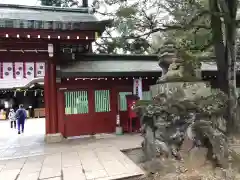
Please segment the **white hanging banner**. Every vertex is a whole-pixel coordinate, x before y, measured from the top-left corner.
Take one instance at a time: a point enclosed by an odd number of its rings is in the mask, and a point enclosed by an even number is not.
[[[43,77],[45,74],[45,63],[43,62],[36,62],[36,70],[35,68],[36,73],[35,71],[36,77]]]
[[[133,89],[133,94],[138,96],[140,99],[141,101],[142,99],[142,78],[138,78],[140,79],[134,79],[133,84],[134,82]]]
[[[26,62],[25,65],[25,74],[27,79],[33,79],[35,75],[34,74],[34,62]]]
[[[3,77],[3,64],[4,63],[0,62],[0,79],[4,78]]]
[[[3,63],[3,79],[13,79],[13,63]]]
[[[23,62],[15,62],[15,75],[16,79],[23,79],[24,78],[23,67]]]
[[[138,95],[140,99],[141,101],[142,99],[142,91],[143,93],[142,86],[143,88],[142,83],[142,78],[140,76],[139,81],[138,91]]]

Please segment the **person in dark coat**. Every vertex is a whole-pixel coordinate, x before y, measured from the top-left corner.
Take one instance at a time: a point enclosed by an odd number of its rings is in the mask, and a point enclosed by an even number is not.
[[[16,111],[16,115],[18,128],[18,134],[21,134],[21,131],[23,134],[24,130],[24,127],[25,121],[27,117],[27,113],[26,110],[25,110],[23,105],[21,105],[23,104],[19,105],[19,109]]]

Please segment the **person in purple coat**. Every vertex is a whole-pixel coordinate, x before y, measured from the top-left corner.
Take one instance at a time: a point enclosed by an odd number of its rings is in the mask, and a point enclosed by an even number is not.
[[[21,105],[23,104],[19,105],[19,109],[16,111],[16,115],[18,128],[18,134],[21,134],[21,131],[23,134],[24,130],[24,127],[25,121],[27,117],[27,115],[26,110],[25,110],[23,105]]]

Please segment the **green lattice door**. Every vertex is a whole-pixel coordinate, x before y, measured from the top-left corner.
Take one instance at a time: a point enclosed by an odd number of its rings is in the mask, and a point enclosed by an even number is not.
[[[81,114],[87,114],[89,111],[88,97],[88,93],[89,92],[80,90],[81,91],[74,91],[66,92],[64,93],[65,97],[65,113],[66,115]]]
[[[95,111],[96,113],[103,112],[109,112],[111,111],[110,98],[110,90],[96,90],[94,91],[95,105]]]
[[[127,100],[126,95],[132,95],[132,92],[119,92],[119,95],[118,99],[119,97],[118,102],[119,100],[118,104],[119,102],[118,107],[119,109],[117,110],[122,111],[127,111]]]

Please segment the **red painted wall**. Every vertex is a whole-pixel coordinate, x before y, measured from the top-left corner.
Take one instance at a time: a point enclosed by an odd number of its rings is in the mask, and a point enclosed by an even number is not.
[[[72,79],[68,80],[64,78],[61,83],[56,86],[61,89],[58,92],[58,120],[59,130],[63,135],[67,137],[72,136],[86,135],[100,133],[109,133],[115,131],[116,123],[116,116],[118,112],[118,96],[119,92],[133,92],[133,78],[123,79],[119,80],[119,79],[115,77],[113,81],[112,78],[108,78],[108,80],[84,80],[80,79],[78,80]],[[65,108],[64,91],[75,91],[77,90],[88,90],[89,108],[89,114],[65,115]],[[100,112],[102,113],[95,112],[94,101],[94,90],[110,90],[110,98],[111,112]],[[149,86],[156,83],[156,79],[148,78],[150,79],[143,79],[143,91],[149,91]],[[128,112],[120,112],[120,119],[122,127],[126,130],[128,116]]]

